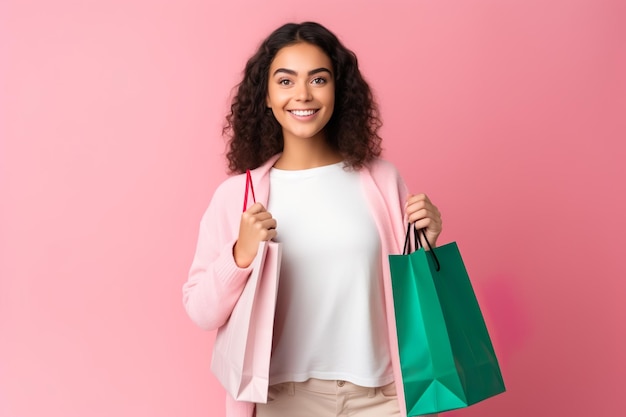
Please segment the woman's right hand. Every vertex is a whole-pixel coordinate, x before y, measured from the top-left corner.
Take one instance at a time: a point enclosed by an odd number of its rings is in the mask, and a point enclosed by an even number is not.
[[[233,251],[234,260],[239,268],[246,268],[251,264],[257,253],[259,242],[270,240],[276,236],[276,221],[261,203],[257,202],[251,206],[243,213],[241,218],[238,239],[234,246]]]

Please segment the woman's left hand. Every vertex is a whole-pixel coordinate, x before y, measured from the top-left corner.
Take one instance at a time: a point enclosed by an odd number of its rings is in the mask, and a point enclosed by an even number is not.
[[[424,229],[428,241],[432,247],[436,247],[436,242],[442,230],[442,222],[440,213],[436,206],[432,204],[426,194],[418,194],[408,196],[405,206],[406,215],[408,222],[415,224],[415,228],[419,230]],[[428,247],[423,240],[423,236],[419,234],[422,241],[422,246],[427,249]]]

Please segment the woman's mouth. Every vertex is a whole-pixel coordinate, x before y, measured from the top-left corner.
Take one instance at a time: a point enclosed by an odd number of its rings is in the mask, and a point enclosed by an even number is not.
[[[319,111],[317,109],[313,109],[311,110],[289,110],[290,113],[298,117],[304,117],[311,116],[317,112]]]

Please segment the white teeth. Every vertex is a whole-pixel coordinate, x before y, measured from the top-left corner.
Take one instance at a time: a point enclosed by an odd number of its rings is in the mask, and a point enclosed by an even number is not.
[[[305,116],[309,116],[315,113],[317,111],[313,110],[291,110],[291,113],[297,116],[301,116],[301,117]]]

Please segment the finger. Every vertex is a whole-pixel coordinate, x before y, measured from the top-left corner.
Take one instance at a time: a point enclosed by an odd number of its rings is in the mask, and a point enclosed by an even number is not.
[[[426,194],[422,193],[418,194],[412,195],[409,195],[406,200],[407,205],[413,204],[418,202],[423,201],[430,203],[430,200]]]
[[[429,208],[436,207],[428,200],[416,200],[407,204],[407,208],[414,207],[415,209],[416,210],[420,208]]]
[[[416,210],[411,210],[415,207],[411,207],[407,212],[407,219],[410,221],[415,221],[419,220],[423,218],[431,218],[436,220],[440,220],[441,216],[439,211],[436,207],[431,205],[427,207]]]
[[[407,220],[410,222],[415,222],[425,218],[429,217],[429,212],[427,209],[423,208],[415,211],[407,211]]]
[[[437,222],[431,218],[423,218],[414,222],[415,228],[419,230],[422,229],[426,229],[435,233],[436,233],[440,231],[439,223]]]
[[[407,196],[407,200],[411,199],[412,200],[421,200],[428,199],[428,196],[424,193],[419,193],[415,194],[410,194]]]
[[[427,199],[410,199],[412,200],[408,200],[405,206],[405,210],[408,212],[414,212],[424,208],[429,210],[433,210],[436,207]]]
[[[265,229],[261,235],[260,238],[261,241],[267,241],[272,239],[276,237],[277,236],[277,232],[276,229]]]
[[[253,215],[254,219],[258,222],[261,222],[272,218],[272,216],[270,212],[264,211]]]
[[[265,208],[261,203],[257,202],[258,203],[255,203],[246,210],[245,213],[253,214],[257,214],[263,212],[267,211],[266,210]]]
[[[433,211],[431,205],[428,205],[423,202],[419,202],[408,205],[406,209],[407,216],[410,216],[414,214],[425,210],[428,211]]]
[[[255,205],[251,206],[248,210],[242,213],[242,223],[252,225],[259,221],[262,221],[271,218],[271,213],[267,212],[263,206],[259,203],[255,203]]]
[[[276,229],[277,223],[275,219],[271,218],[257,223],[257,225],[262,229],[268,230],[272,229]]]

